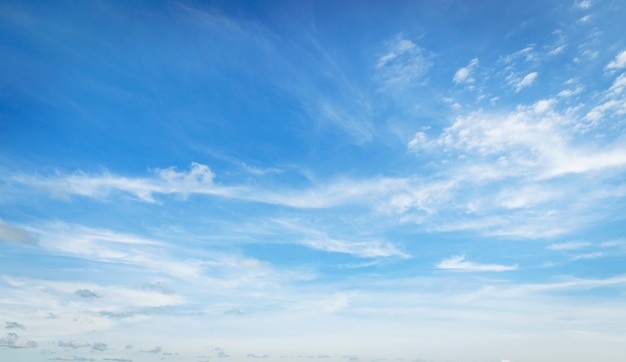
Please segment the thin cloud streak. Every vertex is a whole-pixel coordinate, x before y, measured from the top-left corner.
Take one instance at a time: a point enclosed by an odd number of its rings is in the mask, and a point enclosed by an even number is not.
[[[467,272],[499,272],[516,270],[518,269],[517,265],[482,264],[466,261],[465,256],[454,256],[443,260],[435,266],[439,269]]]

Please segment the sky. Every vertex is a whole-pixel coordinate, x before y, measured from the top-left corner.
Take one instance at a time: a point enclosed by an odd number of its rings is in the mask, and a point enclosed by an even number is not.
[[[0,1],[0,6],[0,330],[0,359],[14,361],[185,361],[202,362],[303,361],[346,362],[375,361],[452,362],[591,361],[626,361],[626,3],[620,0],[526,1],[467,0],[411,1]]]

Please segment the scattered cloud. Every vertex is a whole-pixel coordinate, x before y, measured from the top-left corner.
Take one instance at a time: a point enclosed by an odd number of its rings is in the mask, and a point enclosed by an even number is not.
[[[563,53],[563,52],[567,46],[568,45],[562,44],[561,44],[552,49],[548,52],[548,55],[557,55]]]
[[[249,358],[267,358],[270,356],[266,354],[261,354],[251,353],[246,356]]]
[[[86,299],[93,298],[100,298],[100,297],[97,293],[87,289],[82,289],[75,291],[75,293],[74,294],[83,298],[88,298]]]
[[[469,272],[498,272],[516,270],[518,269],[517,265],[510,265],[488,264],[482,264],[471,262],[465,260],[465,256],[454,256],[443,260],[436,265],[437,268],[447,270],[451,270]]]
[[[141,352],[154,354],[162,352],[162,348],[159,346],[157,346],[153,348],[153,349],[141,351]]]
[[[76,349],[88,347],[91,345],[87,342],[83,341],[74,340],[68,342],[60,341],[58,342],[58,346],[64,348],[69,348]]]
[[[5,324],[5,329],[25,329],[25,326],[17,322],[11,322],[7,321]]]
[[[0,347],[14,348],[18,349],[27,348],[33,348],[37,347],[37,343],[27,338],[21,337],[15,333],[7,333],[4,338],[0,339]]]
[[[506,64],[510,64],[521,60],[524,62],[532,62],[536,60],[538,56],[536,50],[535,52],[534,46],[528,46],[524,48],[511,54],[505,56],[500,59]]]
[[[470,83],[474,82],[474,78],[472,76],[473,71],[478,65],[478,58],[473,58],[468,65],[457,70],[453,78],[453,82],[457,84],[466,83]]]
[[[108,349],[108,345],[105,343],[95,343],[92,345],[92,349],[98,351],[105,351]]]
[[[513,84],[515,88],[515,91],[518,92],[534,83],[539,73],[535,72],[531,72],[523,77],[521,80],[513,81]]]

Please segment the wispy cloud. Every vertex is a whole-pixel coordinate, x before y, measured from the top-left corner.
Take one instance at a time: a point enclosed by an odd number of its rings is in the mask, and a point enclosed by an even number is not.
[[[40,238],[40,246],[49,252],[107,263],[117,263],[140,266],[149,270],[159,271],[182,278],[198,277],[201,273],[202,265],[201,260],[179,260],[164,255],[163,251],[169,246],[165,243],[133,235],[119,233],[103,229],[97,229],[61,223],[44,224],[33,230]],[[77,291],[77,295],[86,298],[93,297],[93,291],[86,289]]]
[[[569,242],[550,244],[546,249],[558,251],[567,250],[574,250],[584,248],[592,245],[592,244],[588,242],[578,241],[569,241]]]
[[[412,41],[407,39],[401,34],[388,42],[386,51],[378,59],[376,66],[377,73],[376,77],[382,84],[382,90],[389,91],[399,91],[413,86],[425,76],[433,64],[427,51],[416,44]]]
[[[604,255],[602,252],[590,252],[592,253],[587,253],[574,256],[572,259],[573,260],[583,260],[594,259],[600,257]]]
[[[300,242],[301,244],[311,248],[323,251],[349,254],[357,257],[368,258],[373,258],[399,256],[405,259],[411,256],[399,250],[392,244],[388,242],[374,241],[353,241],[341,240],[329,237],[326,233],[285,220],[275,220],[275,222],[288,229],[296,231],[302,235]]]
[[[435,266],[439,269],[459,271],[470,272],[498,272],[516,270],[518,269],[517,265],[482,264],[466,261],[465,256],[453,256],[440,262]]]
[[[515,87],[515,91],[518,92],[534,83],[539,73],[535,72],[531,72],[520,79],[512,80],[512,85]]]

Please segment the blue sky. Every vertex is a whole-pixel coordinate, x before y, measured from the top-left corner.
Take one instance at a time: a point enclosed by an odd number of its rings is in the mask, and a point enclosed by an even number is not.
[[[0,2],[0,329],[0,354],[13,361],[57,360],[68,361],[330,361],[624,361],[626,357],[626,69],[625,6],[621,1],[443,1],[391,2],[349,1],[206,2],[202,1]]]

